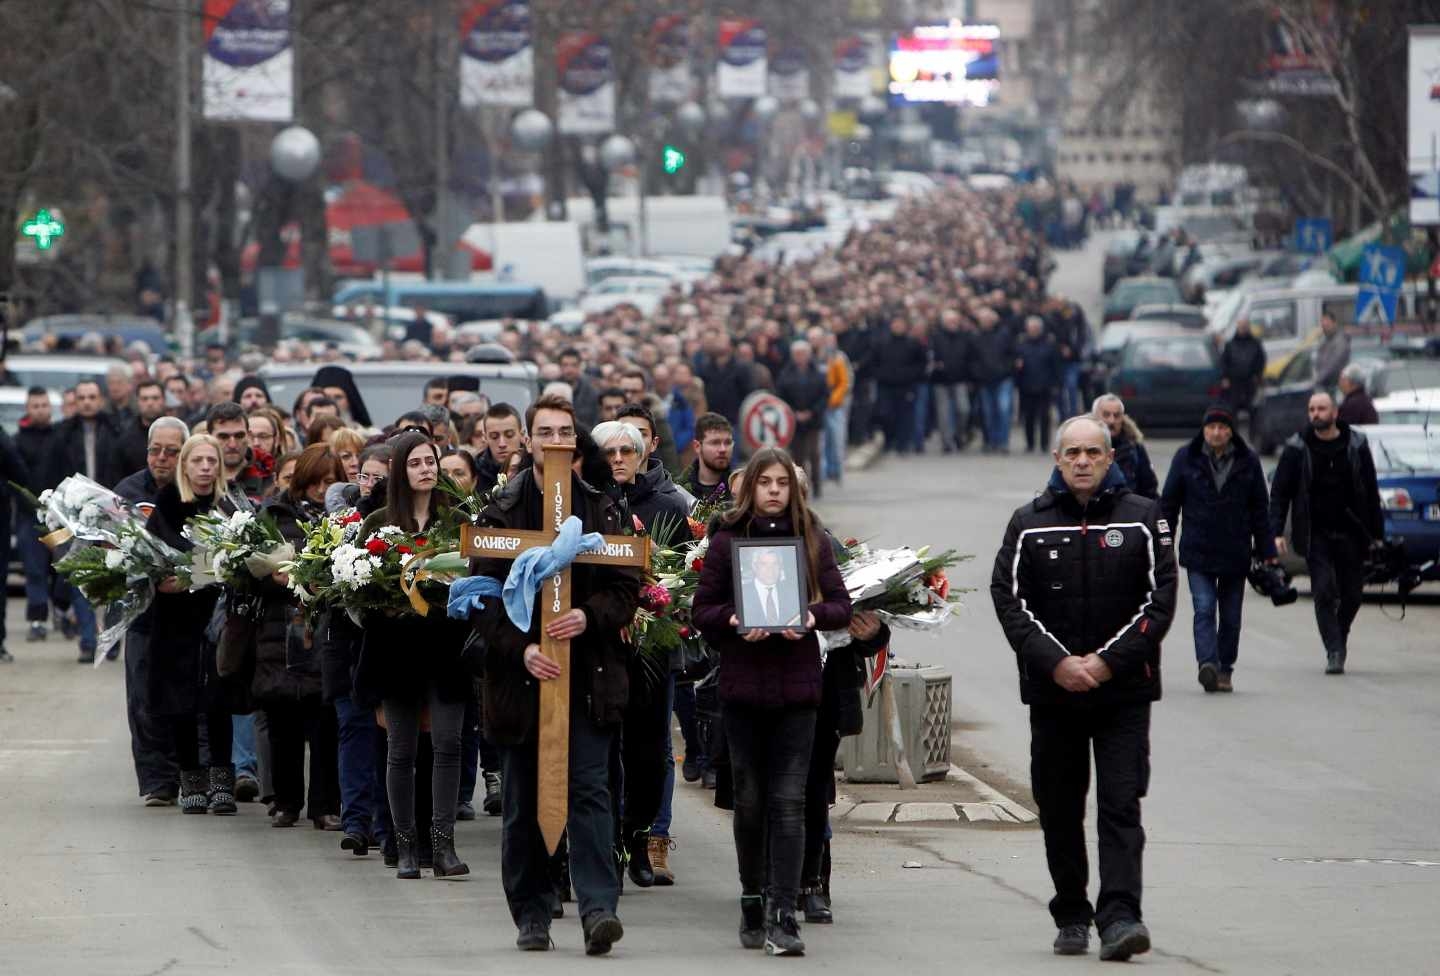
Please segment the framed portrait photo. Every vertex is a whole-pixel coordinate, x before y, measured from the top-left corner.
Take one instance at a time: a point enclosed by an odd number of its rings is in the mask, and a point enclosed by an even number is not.
[[[732,559],[736,613],[741,630],[760,630],[770,632],[804,629],[808,603],[803,542],[800,538],[769,538],[765,539],[735,539],[732,544]]]

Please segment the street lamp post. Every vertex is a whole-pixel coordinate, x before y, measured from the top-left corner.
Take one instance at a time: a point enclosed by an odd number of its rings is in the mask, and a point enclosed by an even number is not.
[[[293,186],[304,182],[312,177],[318,169],[321,161],[321,149],[318,138],[304,126],[292,125],[280,131],[272,140],[269,152],[270,167],[275,176]],[[275,302],[267,303],[263,278],[264,269],[260,269],[262,277],[260,290],[261,310],[257,343],[264,348],[273,347],[279,340],[281,310]]]

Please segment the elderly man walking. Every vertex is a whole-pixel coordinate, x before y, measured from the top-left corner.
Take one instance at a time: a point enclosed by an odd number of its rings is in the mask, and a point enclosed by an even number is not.
[[[1160,695],[1160,649],[1173,617],[1177,587],[1172,535],[1156,503],[1130,491],[1116,468],[1108,428],[1090,416],[1066,420],[1057,431],[1053,455],[1056,465],[1045,491],[1013,513],[993,568],[991,593],[998,617],[1016,654],[1022,701],[1030,706],[1032,787],[1039,809],[1049,869],[1057,893],[1048,905],[1058,932],[1053,947],[1056,954],[1077,955],[1087,952],[1092,920],[1101,936],[1101,959],[1124,960],[1150,949],[1150,937],[1141,915],[1143,831],[1140,802],[1148,787],[1150,709]],[[1094,906],[1087,897],[1088,873],[1084,823],[1093,749],[1097,784],[1100,889]]]

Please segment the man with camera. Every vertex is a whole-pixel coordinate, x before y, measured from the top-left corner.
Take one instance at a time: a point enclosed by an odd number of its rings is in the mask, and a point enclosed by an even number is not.
[[[1285,444],[1274,476],[1270,504],[1270,525],[1277,550],[1283,555],[1288,547],[1284,535],[1287,514],[1291,516],[1291,536],[1296,552],[1307,560],[1318,627],[1327,655],[1326,674],[1344,674],[1350,628],[1361,604],[1367,548],[1383,543],[1384,527],[1374,463],[1365,436],[1337,419],[1338,411],[1332,394],[1317,389],[1308,402],[1309,429],[1292,436]]]
[[[1187,570],[1194,616],[1193,627],[1199,682],[1206,693],[1232,692],[1232,673],[1237,659],[1244,591],[1253,551],[1272,563],[1278,559],[1269,527],[1267,490],[1260,460],[1235,429],[1235,418],[1228,405],[1212,405],[1203,416],[1201,433],[1174,455],[1160,500],[1165,528],[1185,526],[1179,545],[1179,564]]]
[[[1058,931],[1053,947],[1058,955],[1086,953],[1092,920],[1101,936],[1101,959],[1122,961],[1150,949],[1150,936],[1141,918],[1143,835],[1140,803],[1148,788],[1150,705],[1160,697],[1160,646],[1173,618],[1177,588],[1172,533],[1157,504],[1132,491],[1116,466],[1108,427],[1087,415],[1064,421],[1055,436],[1055,467],[1045,492],[1013,513],[993,568],[991,592],[997,615],[1016,654],[1022,701],[1030,706],[1032,788],[1038,806],[1050,873],[1057,893],[1048,906]],[[1096,768],[1100,887],[1094,907],[1087,897],[1088,869],[1084,825],[1092,749]]]

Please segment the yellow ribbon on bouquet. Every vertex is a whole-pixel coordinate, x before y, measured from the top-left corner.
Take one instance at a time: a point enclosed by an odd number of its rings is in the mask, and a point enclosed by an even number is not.
[[[415,612],[421,616],[428,616],[431,607],[420,591],[420,583],[428,580],[448,583],[459,573],[465,571],[466,564],[456,551],[441,552],[431,549],[412,554],[403,564],[400,579],[400,586]],[[463,561],[460,565],[433,570],[422,568],[434,560],[443,559],[450,556]]]

